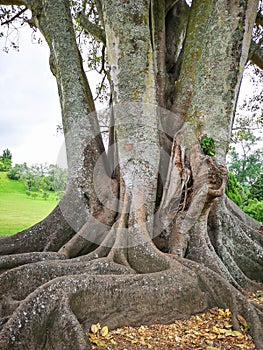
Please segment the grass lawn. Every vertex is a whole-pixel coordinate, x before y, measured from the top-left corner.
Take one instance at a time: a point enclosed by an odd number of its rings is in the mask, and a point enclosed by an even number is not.
[[[19,181],[12,180],[8,179],[6,173],[0,171],[0,236],[9,235],[13,234],[31,226],[46,217],[52,210],[56,206],[57,202],[53,193],[50,194],[50,198],[46,200],[40,197],[32,198],[26,195],[24,185]]]

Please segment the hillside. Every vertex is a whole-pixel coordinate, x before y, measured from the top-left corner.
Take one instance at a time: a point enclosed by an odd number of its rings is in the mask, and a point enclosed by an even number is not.
[[[46,217],[46,215],[56,206],[57,202],[53,194],[46,200],[40,197],[33,198],[26,195],[25,187],[22,182],[8,179],[6,172],[0,172],[0,236],[9,235],[13,234],[31,226]]]

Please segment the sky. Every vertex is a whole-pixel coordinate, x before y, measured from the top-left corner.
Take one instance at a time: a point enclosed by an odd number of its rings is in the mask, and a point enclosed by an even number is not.
[[[19,52],[12,49],[7,53],[2,50],[6,42],[1,38],[0,46],[0,155],[6,147],[11,151],[12,155],[13,164],[27,162],[28,164],[41,163],[53,164],[57,162],[57,156],[63,143],[63,136],[56,133],[56,125],[61,123],[61,115],[58,95],[56,81],[49,68],[49,50],[46,43],[38,44],[32,38],[33,31],[28,28],[22,28],[19,37]]]

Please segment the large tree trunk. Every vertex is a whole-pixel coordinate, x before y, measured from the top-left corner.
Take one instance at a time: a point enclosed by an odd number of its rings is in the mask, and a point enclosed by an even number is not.
[[[75,39],[68,0],[25,1],[25,4],[32,10],[36,25],[40,28],[50,47],[52,71],[57,80],[65,134],[69,171],[68,187],[64,198],[50,216],[35,226],[13,236],[0,238],[0,318],[0,345],[2,349],[90,349],[86,333],[91,324],[99,322],[113,328],[120,326],[147,324],[157,321],[165,323],[217,306],[232,309],[234,328],[239,328],[238,314],[245,318],[258,349],[263,349],[263,308],[246,300],[247,292],[262,288],[263,270],[263,239],[258,230],[260,224],[246,217],[224,194],[227,177],[225,158],[242,71],[248,55],[251,32],[257,9],[257,1],[232,1],[195,0],[190,10],[185,1],[143,0],[102,0],[96,2],[105,31],[112,92],[110,150],[104,150],[93,101]],[[205,135],[215,141],[215,155],[206,155],[199,143]]]

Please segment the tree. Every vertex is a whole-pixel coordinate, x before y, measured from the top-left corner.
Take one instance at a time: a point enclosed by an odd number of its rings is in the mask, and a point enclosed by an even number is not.
[[[3,152],[2,157],[3,159],[7,159],[12,160],[12,155],[9,149],[5,149]]]
[[[7,171],[11,168],[12,164],[12,155],[9,149],[5,149],[0,157],[0,171]]]
[[[250,193],[249,197],[253,199],[254,198],[258,200],[263,200],[263,174],[261,174],[251,186],[250,189]]]
[[[61,199],[62,198],[65,192],[67,181],[67,169],[64,168],[64,169],[56,165],[51,164],[49,167],[47,178],[47,182],[48,188],[50,191],[55,191],[57,195],[57,198]]]
[[[57,193],[57,197],[61,198],[65,192],[67,180],[67,169],[63,169],[56,165],[50,164],[51,165],[36,164],[29,166],[25,163],[21,164],[17,164],[9,170],[7,175],[9,179],[16,180],[20,180],[24,183],[26,190],[30,192],[31,190],[38,191],[44,191],[45,196],[46,191],[53,191]]]
[[[257,220],[261,223],[263,222],[263,201],[259,201],[256,199],[250,199],[247,204],[243,208],[244,212],[246,213]]]
[[[20,180],[22,175],[22,174],[28,171],[28,167],[26,163],[22,163],[24,164],[16,164],[9,170],[7,175],[9,179],[16,180]]]
[[[231,158],[231,162],[229,166],[229,170],[233,172],[240,183],[245,186],[251,185],[257,178],[261,173],[263,157],[262,156],[262,148],[255,149],[257,142],[261,140],[260,138],[255,136],[251,131],[240,130],[237,134],[237,146],[240,146],[241,152],[237,151],[236,149],[232,149],[230,153]]]
[[[263,220],[263,174],[259,175],[255,182],[249,187],[249,191],[247,195],[247,198],[242,208],[243,211],[258,221],[262,224]]]
[[[228,182],[226,188],[226,195],[235,203],[239,206],[240,206],[242,202],[242,198],[241,193],[242,195],[243,190],[241,186],[238,182],[234,174],[230,172],[229,175]]]
[[[50,66],[58,84],[69,171],[67,190],[59,205],[47,218],[29,229],[12,236],[0,238],[1,270],[1,321],[0,344],[2,349],[90,349],[85,331],[94,323],[98,322],[111,328],[126,325],[146,324],[158,321],[163,323],[194,314],[215,306],[226,307],[232,310],[234,327],[239,328],[239,315],[243,316],[259,349],[263,347],[263,308],[246,299],[246,292],[262,289],[262,235],[258,232],[259,223],[247,216],[225,196],[227,173],[225,163],[236,101],[244,67],[248,57],[259,65],[263,62],[258,41],[252,41],[253,53],[249,52],[252,31],[257,15],[258,2],[253,0],[232,1],[194,0],[190,8],[183,0],[105,0],[73,2],[73,9],[67,0],[0,0],[2,5],[18,5],[17,10],[5,22],[23,17],[26,7],[32,11],[32,19],[26,21],[40,29],[50,47]],[[75,15],[78,25],[100,42],[96,47],[107,51],[107,59],[102,55],[102,73],[110,69],[109,79],[111,94],[109,145],[105,151],[94,103],[77,45],[72,19]]]
[[[262,139],[260,131],[262,130],[263,122],[262,115],[262,93],[261,88],[263,81],[263,72],[249,66],[245,72],[247,80],[249,75],[250,84],[254,83],[251,88],[253,95],[248,95],[238,103],[234,124],[232,130],[229,158],[229,170],[233,172],[240,183],[246,187],[252,184],[261,173],[262,155]]]

